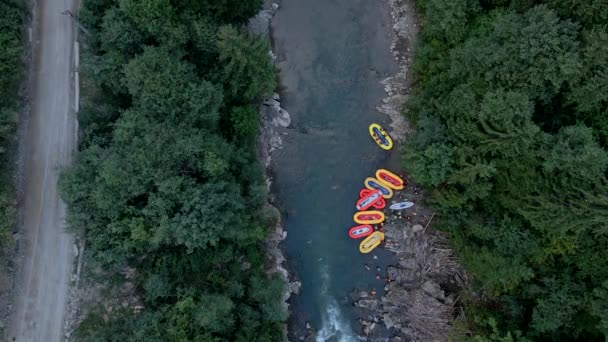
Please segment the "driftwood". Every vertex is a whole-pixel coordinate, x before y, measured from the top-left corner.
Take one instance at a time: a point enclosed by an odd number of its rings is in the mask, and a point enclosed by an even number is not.
[[[399,265],[389,268],[388,272],[390,281],[387,293],[382,299],[383,319],[388,328],[395,328],[414,339],[422,341],[446,341],[453,321],[456,299],[453,295],[446,295],[441,285],[450,283],[454,287],[465,287],[468,283],[468,277],[456,257],[445,234],[431,229],[416,230],[411,226],[397,220],[383,226],[386,237],[386,248],[396,253],[399,257]]]

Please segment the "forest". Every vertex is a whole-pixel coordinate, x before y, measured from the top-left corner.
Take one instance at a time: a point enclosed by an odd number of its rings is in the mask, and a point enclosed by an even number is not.
[[[257,103],[276,88],[276,72],[270,58],[268,42],[244,33],[241,25],[261,7],[261,0],[224,1],[210,0],[84,0],[79,15],[80,22],[91,33],[85,39],[81,57],[82,90],[83,98],[79,119],[81,132],[79,150],[75,163],[61,175],[60,188],[68,206],[68,226],[73,231],[86,230],[87,250],[92,253],[96,266],[120,276],[125,268],[136,269],[137,293],[142,296],[145,309],[137,315],[130,309],[113,311],[108,320],[92,314],[82,323],[76,338],[85,341],[275,341],[282,338],[282,325],[287,316],[280,301],[285,284],[277,277],[269,277],[264,271],[264,239],[278,218],[266,207],[267,197],[263,168],[257,161],[255,147],[258,124]]]
[[[15,192],[13,160],[14,156],[11,152],[15,145],[15,134],[18,118],[19,90],[23,73],[23,52],[22,29],[26,11],[15,1],[0,2],[0,111],[0,252],[4,252],[12,243],[11,235],[16,218],[15,205]]]
[[[401,154],[403,163],[415,180],[430,188],[429,203],[439,211],[438,227],[449,234],[465,267],[473,277],[471,288],[463,291],[464,319],[454,332],[455,338],[480,341],[604,341],[608,336],[608,203],[608,34],[608,2],[600,0],[419,0],[417,4],[424,22],[415,62],[416,89],[403,113],[415,124],[416,130]]]

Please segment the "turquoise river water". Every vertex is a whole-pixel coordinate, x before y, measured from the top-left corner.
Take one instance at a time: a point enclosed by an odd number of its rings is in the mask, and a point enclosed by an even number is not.
[[[288,135],[283,137],[284,147],[273,155],[274,189],[288,235],[284,247],[292,271],[303,284],[301,292],[292,302],[294,324],[300,326],[308,322],[318,331],[317,340],[355,341],[359,327],[348,295],[355,288],[382,291],[385,282],[376,279],[376,266],[381,267],[382,273],[392,258],[381,247],[368,256],[358,253],[358,243],[348,238],[347,231],[354,223],[352,219],[359,190],[363,187],[363,180],[381,166],[386,167],[395,159],[396,151],[386,152],[374,144],[367,131],[370,122],[378,122],[387,126],[390,119],[374,110],[385,95],[380,81],[397,72],[397,66],[390,52],[390,18],[385,0],[282,0],[280,9],[273,19],[274,48],[278,56],[282,88],[282,105],[291,114],[292,122]]]

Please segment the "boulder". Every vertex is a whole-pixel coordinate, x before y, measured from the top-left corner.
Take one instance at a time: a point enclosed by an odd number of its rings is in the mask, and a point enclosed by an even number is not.
[[[291,122],[290,114],[285,110],[283,108],[279,108],[272,122],[274,125],[283,127],[285,128],[289,126]]]
[[[253,34],[258,35],[264,37],[268,39],[270,38],[270,21],[273,15],[273,11],[269,10],[262,10],[255,16],[250,19],[247,25],[247,31]]]
[[[290,114],[280,106],[280,102],[273,97],[268,99],[263,102],[262,112],[265,117],[273,126],[287,128],[291,123]]]
[[[418,224],[414,225],[413,224],[412,231],[414,233],[416,233],[421,231],[425,228],[422,225]]]
[[[295,282],[291,282],[289,285],[290,292],[296,295],[298,295],[300,290],[302,286],[302,283],[299,281],[293,281]]]
[[[435,282],[431,280],[426,280],[422,285],[422,289],[430,296],[436,299],[443,301],[445,300],[445,295],[443,290],[441,290],[440,285]]]
[[[375,299],[367,298],[366,299],[362,299],[356,302],[355,305],[356,306],[360,308],[375,311],[379,309],[379,300]]]
[[[374,322],[373,322],[369,324],[364,326],[363,331],[365,335],[369,335],[373,334],[377,326],[378,325]]]
[[[387,269],[388,276],[390,281],[395,282],[406,287],[415,287],[417,284],[419,278],[418,274],[415,270],[407,268],[401,268],[390,266]]]
[[[383,319],[384,324],[387,329],[390,329],[394,327],[397,328],[399,328],[393,319],[390,315],[384,314]]]

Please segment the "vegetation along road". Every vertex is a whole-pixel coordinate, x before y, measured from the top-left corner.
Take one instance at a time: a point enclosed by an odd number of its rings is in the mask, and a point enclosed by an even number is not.
[[[73,112],[71,92],[72,87],[71,68],[73,64],[73,21],[67,16],[61,14],[72,1],[66,0],[39,1],[37,12],[37,32],[34,36],[38,38],[34,53],[33,100],[29,123],[25,133],[24,182],[22,210],[23,223],[21,244],[23,255],[17,280],[12,321],[9,331],[9,339],[19,341],[61,341],[66,297],[72,260],[72,238],[64,232],[64,219],[65,207],[60,199],[57,189],[57,179],[61,168],[69,163],[75,143],[75,120]]]

